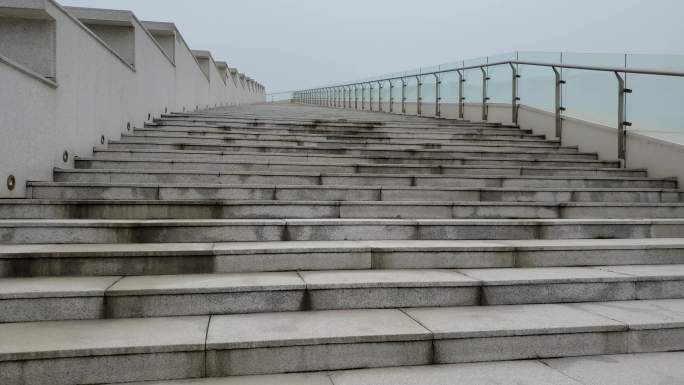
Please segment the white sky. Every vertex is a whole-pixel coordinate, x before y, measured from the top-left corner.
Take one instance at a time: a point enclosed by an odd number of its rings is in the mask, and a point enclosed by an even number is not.
[[[68,5],[132,10],[141,20],[174,21],[192,49],[208,49],[217,60],[224,60],[265,85],[268,92],[310,87],[459,60],[519,50],[673,54],[684,53],[682,42],[684,35],[684,0],[678,0],[324,0],[58,0],[59,4]]]

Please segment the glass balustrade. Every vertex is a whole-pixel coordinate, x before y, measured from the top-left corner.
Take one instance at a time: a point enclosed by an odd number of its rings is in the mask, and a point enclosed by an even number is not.
[[[684,103],[684,69],[684,55],[659,55],[521,51],[458,61],[326,86],[320,90],[287,92],[267,95],[270,102],[295,101],[328,105],[330,101],[338,101],[335,105],[361,109],[390,111],[390,85],[394,86],[391,91],[392,104],[391,113],[402,113],[402,94],[405,114],[415,115],[419,112],[418,97],[420,92],[420,113],[425,116],[434,116],[442,110],[441,117],[456,118],[461,95],[471,120],[473,108],[481,108],[481,103],[511,105],[513,96],[513,70],[517,73],[517,101],[520,105],[547,111],[557,116],[570,117],[614,127],[624,124],[629,132],[639,133],[670,141],[684,143],[684,121],[681,110]],[[624,118],[618,116],[619,101],[618,78],[625,79]],[[654,74],[628,73],[632,70],[665,71],[671,74]],[[339,92],[342,86],[348,86],[345,92]],[[579,65],[584,68],[567,68]]]

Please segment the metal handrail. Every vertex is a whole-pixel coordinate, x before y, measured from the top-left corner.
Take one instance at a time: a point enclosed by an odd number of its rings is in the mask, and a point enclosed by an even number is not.
[[[393,111],[392,82],[401,79],[402,87],[401,107],[402,114],[406,114],[406,93],[407,79],[414,77],[417,81],[416,106],[416,114],[421,117],[422,113],[421,105],[422,101],[421,89],[423,77],[432,75],[436,78],[435,116],[440,117],[441,92],[440,88],[441,82],[440,75],[455,72],[459,75],[458,117],[464,119],[465,98],[463,96],[463,84],[466,80],[463,71],[479,68],[482,72],[482,121],[488,121],[488,106],[487,83],[490,79],[486,70],[491,67],[508,65],[511,69],[512,77],[512,92],[511,97],[512,113],[511,117],[513,124],[518,124],[518,117],[519,99],[518,94],[519,66],[527,66],[546,67],[553,70],[555,78],[555,132],[557,137],[562,139],[562,114],[566,109],[561,105],[562,99],[562,87],[566,82],[562,78],[560,69],[568,69],[607,72],[613,72],[617,78],[618,110],[618,158],[624,167],[626,160],[626,128],[632,125],[626,119],[626,95],[633,91],[625,87],[625,74],[633,74],[677,77],[684,77],[684,72],[618,67],[592,66],[510,60],[490,63],[458,67],[414,74],[400,75],[377,79],[342,84],[320,88],[292,91],[293,100],[311,104],[326,104],[324,94],[325,90],[339,91],[351,87],[361,86],[362,95],[361,109],[364,110],[364,85],[369,84],[369,109],[373,111],[372,83],[378,84],[378,108],[382,112],[382,84],[388,81],[390,85],[390,112]],[[339,101],[333,92],[333,106],[340,106]],[[358,97],[355,91],[355,98],[354,109],[358,109]],[[351,100],[347,105],[351,108]]]

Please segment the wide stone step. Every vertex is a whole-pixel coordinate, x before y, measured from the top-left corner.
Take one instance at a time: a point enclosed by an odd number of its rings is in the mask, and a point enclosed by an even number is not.
[[[322,108],[324,109],[308,110],[303,114],[301,110],[293,109],[284,109],[271,113],[260,110],[254,113],[244,114],[240,111],[233,111],[226,113],[215,111],[187,112],[174,112],[162,115],[154,121],[173,121],[171,120],[202,122],[218,121],[225,122],[240,122],[252,124],[285,124],[296,123],[318,125],[357,126],[361,125],[380,126],[394,126],[417,127],[435,126],[440,127],[476,126],[487,127],[514,127],[495,122],[473,122],[461,119],[436,119],[428,117],[391,114],[378,114],[372,111],[356,111]],[[240,107],[243,112],[245,107]]]
[[[445,127],[424,127],[420,128],[379,126],[372,127],[364,126],[322,126],[302,124],[274,125],[257,125],[241,123],[223,123],[219,122],[205,123],[179,122],[161,122],[157,123],[147,123],[141,128],[134,128],[133,130],[150,128],[165,131],[190,131],[219,130],[223,132],[239,132],[270,133],[274,134],[291,133],[317,135],[327,135],[367,137],[401,137],[421,135],[425,137],[433,137],[437,135],[446,135],[480,137],[489,137],[529,138],[546,139],[546,135],[535,135],[532,130],[516,128],[466,126],[449,128]]]
[[[462,122],[458,124],[448,124],[438,125],[426,123],[414,123],[394,122],[361,124],[348,122],[344,123],[334,122],[307,122],[299,120],[293,120],[288,122],[248,121],[239,121],[228,119],[163,119],[145,126],[167,127],[171,126],[184,127],[236,128],[245,129],[251,128],[264,129],[310,129],[318,131],[329,131],[344,132],[348,131],[357,132],[410,133],[416,132],[423,133],[462,133],[466,132],[479,133],[498,133],[531,134],[532,130],[511,126],[505,126],[498,124],[487,124]]]
[[[593,302],[684,298],[684,265],[660,265],[656,266],[609,266],[598,268],[573,267],[555,268],[521,268],[442,270],[362,270],[308,271],[273,273],[193,274],[126,277],[64,277],[0,279],[0,323],[110,318],[140,318],[168,316],[238,314],[292,311],[474,306]]]
[[[178,142],[174,143],[159,143],[147,141],[111,141],[107,144],[109,149],[130,150],[141,150],[145,149],[170,150],[206,151],[280,153],[315,154],[327,154],[348,155],[361,157],[370,156],[397,156],[401,157],[410,156],[433,156],[495,158],[505,157],[512,159],[571,159],[598,160],[597,153],[582,153],[575,150],[566,152],[548,151],[541,149],[516,149],[511,151],[507,151],[490,149],[486,150],[468,149],[407,149],[403,147],[386,149],[354,146],[329,146],[325,147],[276,145],[267,145],[260,143],[251,145],[213,144],[203,144]]]
[[[12,385],[94,383],[319,371],[361,368],[552,358],[609,354],[663,352],[683,349],[684,300],[646,300],[579,304],[550,304],[526,305],[372,310],[344,310],[227,315],[157,318],[137,319],[60,321],[0,324],[0,370],[5,384]]]
[[[317,138],[325,138],[356,139],[361,138],[386,140],[407,139],[426,139],[443,140],[447,139],[460,140],[502,140],[549,143],[559,143],[559,140],[546,140],[545,135],[533,135],[520,132],[494,135],[471,133],[436,133],[414,132],[410,133],[394,132],[390,133],[374,132],[348,132],[339,132],[305,128],[262,129],[257,127],[243,128],[245,129],[224,127],[219,128],[201,127],[181,127],[171,126],[159,127],[154,124],[146,124],[144,128],[136,128],[134,133],[148,134],[165,133],[178,133],[186,135],[198,135],[219,134],[239,136],[243,138],[256,138],[264,135],[273,136],[297,136]]]
[[[632,189],[618,188],[600,189],[578,188],[488,188],[442,187],[339,186],[302,185],[298,186],[276,185],[215,185],[181,184],[125,183],[32,182],[28,182],[29,198],[40,199],[115,200],[272,200],[283,201],[323,201],[327,200],[348,201],[441,201],[534,202],[679,202],[683,200],[681,191],[672,189]]]
[[[208,161],[253,161],[290,162],[338,163],[351,161],[357,163],[386,164],[450,165],[512,166],[555,167],[581,167],[604,168],[619,168],[619,162],[614,161],[554,159],[550,158],[538,159],[530,159],[486,158],[435,156],[421,157],[407,155],[403,157],[381,157],[322,154],[272,153],[257,153],[239,152],[235,153],[216,151],[190,151],[168,150],[118,150],[102,148],[95,148],[93,157],[97,159],[165,159],[175,160],[192,159]]]
[[[539,202],[479,202],[427,201],[289,201],[267,200],[144,200],[61,200],[9,199],[0,201],[0,219],[214,219],[273,219],[330,218],[353,219],[357,218],[382,219],[550,219],[594,218],[603,219],[628,218],[684,218],[684,203],[610,203],[606,202],[574,203]]]
[[[161,124],[183,124],[187,123],[212,125],[216,124],[243,125],[255,127],[273,126],[280,127],[295,127],[300,126],[313,127],[355,128],[378,129],[386,128],[399,129],[408,129],[419,131],[433,129],[482,128],[488,128],[521,129],[517,126],[493,122],[473,122],[465,120],[445,119],[436,120],[432,118],[403,116],[382,114],[383,115],[372,114],[358,120],[356,116],[339,116],[339,111],[335,111],[336,116],[310,116],[298,115],[288,116],[278,115],[264,116],[260,114],[251,116],[243,117],[231,115],[194,115],[190,116],[170,115],[163,115],[154,121]]]
[[[0,220],[0,244],[109,243],[223,242],[241,241],[366,240],[453,240],[500,239],[576,239],[599,238],[667,238],[684,236],[684,219],[518,219],[514,220],[454,219],[301,219],[277,220],[273,219],[159,220]]]
[[[346,173],[243,171],[164,170],[147,169],[143,170],[107,169],[58,169],[54,171],[55,182],[126,183],[167,183],[228,184],[304,185],[339,186],[450,187],[489,188],[493,187],[504,188],[654,188],[677,189],[677,179],[667,178],[584,176],[526,176],[484,175],[376,174]]]
[[[397,132],[440,132],[451,133],[461,130],[472,130],[476,131],[497,130],[520,133],[521,132],[532,132],[528,129],[522,129],[518,126],[504,125],[497,123],[467,122],[468,121],[438,123],[427,121],[414,122],[406,121],[391,121],[357,122],[351,121],[343,122],[321,121],[308,121],[301,119],[279,120],[250,119],[214,118],[210,119],[198,118],[185,119],[174,117],[157,119],[152,123],[145,124],[149,126],[167,127],[172,126],[197,127],[217,127],[271,129],[307,128],[321,130],[332,129],[341,131],[346,130],[364,130],[374,132],[392,131]]]
[[[68,276],[112,276],[228,273],[311,270],[429,269],[496,268],[521,267],[567,267],[584,266],[684,264],[684,239],[640,239],[629,239],[454,241],[291,241],[213,243],[84,244],[6,245],[0,248],[0,277]]]
[[[133,134],[123,134],[121,140],[114,143],[143,143],[166,144],[213,145],[254,146],[295,146],[307,148],[333,148],[331,149],[350,147],[362,149],[394,150],[406,150],[439,149],[454,151],[464,150],[469,151],[519,152],[526,151],[536,151],[552,153],[577,153],[577,147],[561,147],[551,144],[492,144],[475,142],[462,144],[439,141],[416,143],[369,143],[365,141],[351,140],[338,141],[328,140],[303,140],[285,139],[279,140],[257,139],[238,139],[184,136],[180,135],[148,136]]]
[[[545,359],[438,365],[395,367],[324,372],[226,377],[188,381],[182,380],[129,384],[136,385],[303,385],[422,385],[449,384],[513,384],[536,385],[623,385],[627,384],[642,385],[658,383],[661,379],[666,379],[664,384],[677,384],[684,383],[684,371],[680,365],[684,357],[684,352],[666,352],[664,353],[641,353]]]
[[[509,145],[516,143],[522,146],[545,147],[559,147],[560,141],[547,141],[537,137],[531,138],[525,137],[521,138],[511,135],[504,137],[493,135],[454,134],[416,134],[411,136],[407,134],[382,135],[374,134],[358,134],[352,135],[346,134],[322,133],[314,134],[298,132],[285,132],[281,133],[263,132],[250,132],[246,130],[240,132],[224,129],[195,129],[171,128],[167,127],[163,129],[143,128],[136,128],[131,137],[159,137],[221,139],[279,141],[312,142],[345,142],[367,144],[420,144],[433,143],[499,145]]]
[[[311,161],[299,162],[279,161],[227,161],[223,160],[209,161],[189,159],[185,160],[155,159],[127,159],[75,158],[75,168],[84,169],[182,170],[240,171],[307,172],[344,173],[389,174],[428,174],[451,175],[483,175],[576,176],[647,177],[647,171],[643,169],[598,168],[580,167],[525,167],[505,166],[443,165],[434,166],[426,165],[417,165],[375,164],[355,162],[323,163],[318,163]]]

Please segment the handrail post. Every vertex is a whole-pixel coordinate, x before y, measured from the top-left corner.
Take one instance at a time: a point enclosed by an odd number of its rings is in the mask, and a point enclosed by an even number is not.
[[[361,88],[361,110],[365,110],[365,87],[363,83],[360,84]]]
[[[619,72],[615,72],[618,82],[618,153],[618,157],[621,167],[625,169],[627,160],[626,157],[626,140],[627,132],[626,127],[631,127],[632,123],[626,120],[626,104],[627,94],[632,93],[632,90],[625,87],[625,81],[623,76]]]
[[[417,80],[417,87],[416,85],[417,91],[416,97],[417,105],[417,111],[416,111],[418,116],[421,116],[422,112],[421,103],[422,105],[421,85],[422,87],[421,75],[416,75],[418,76],[415,76]]]
[[[382,100],[382,91],[383,87],[382,85],[382,81],[378,81],[378,111],[382,112],[383,111]]]
[[[519,99],[518,94],[518,80],[520,77],[517,68],[513,63],[509,63],[512,71],[512,97],[511,101],[512,115],[512,123],[516,126],[518,123],[518,103]]]
[[[394,85],[392,79],[390,79],[389,82],[389,112],[392,113],[393,113],[393,106],[394,100],[393,93]]]
[[[406,91],[407,83],[405,78],[403,77],[401,78],[402,84],[402,90],[401,99],[402,97],[401,106],[402,114],[406,114]]]
[[[440,106],[441,100],[441,80],[440,75],[436,73],[434,74],[435,78],[435,117],[440,117],[441,115],[441,110]]]
[[[464,119],[464,107],[465,101],[463,89],[464,84],[466,80],[465,79],[462,71],[458,70],[457,72],[459,76],[459,86],[458,99],[459,97],[458,106],[458,111],[459,119]]]
[[[562,113],[564,109],[561,104],[562,102],[562,86],[565,82],[562,80],[560,71],[556,67],[552,67],[555,75],[555,130],[556,136],[560,139],[562,139]]]
[[[480,67],[482,74],[482,120],[487,122],[488,118],[488,102],[489,98],[487,95],[487,86],[489,78],[486,70],[484,66]]]
[[[373,111],[373,91],[372,82],[369,82],[369,110],[372,111]]]
[[[347,98],[346,96],[347,107],[345,108],[350,109],[351,109],[351,87],[349,86],[345,86],[345,87],[347,90]]]

